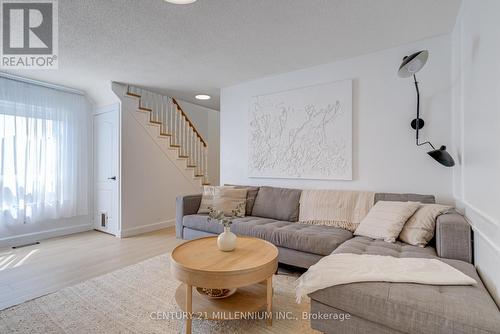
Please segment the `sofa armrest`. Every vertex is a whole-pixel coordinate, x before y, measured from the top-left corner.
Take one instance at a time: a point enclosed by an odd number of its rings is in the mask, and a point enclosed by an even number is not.
[[[183,217],[187,215],[196,214],[200,206],[202,196],[200,193],[195,195],[179,196],[176,199],[176,238],[181,239],[183,238]]]
[[[448,213],[438,216],[436,223],[436,247],[437,255],[443,258],[461,260],[469,263],[473,263],[472,252],[472,231],[470,226],[466,219],[461,215],[455,212]]]

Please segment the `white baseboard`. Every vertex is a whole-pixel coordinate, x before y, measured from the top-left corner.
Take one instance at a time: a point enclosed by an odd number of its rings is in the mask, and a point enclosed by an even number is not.
[[[140,226],[131,228],[123,229],[117,234],[122,238],[124,238],[141,234],[158,230],[173,226],[175,226],[175,219],[171,219],[166,221],[153,223]]]
[[[46,239],[77,233],[88,231],[93,229],[93,225],[89,223],[87,224],[82,224],[71,226],[55,228],[37,232],[18,235],[4,238],[0,238],[0,247],[6,247],[17,246],[31,243]]]

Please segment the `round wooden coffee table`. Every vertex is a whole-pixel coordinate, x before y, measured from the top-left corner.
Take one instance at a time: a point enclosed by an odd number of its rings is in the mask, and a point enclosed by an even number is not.
[[[217,247],[217,237],[205,237],[186,242],[176,247],[171,254],[171,271],[174,277],[183,283],[176,290],[176,300],[180,308],[187,314],[186,327],[186,334],[191,332],[192,318],[227,320],[243,317],[241,313],[263,311],[267,305],[266,317],[269,325],[272,325],[272,276],[276,272],[278,264],[278,250],[273,244],[260,239],[248,237],[238,237],[236,249],[230,252],[220,251]],[[220,299],[212,299],[197,292],[193,293],[193,287],[212,288],[238,288],[234,294],[226,298]]]

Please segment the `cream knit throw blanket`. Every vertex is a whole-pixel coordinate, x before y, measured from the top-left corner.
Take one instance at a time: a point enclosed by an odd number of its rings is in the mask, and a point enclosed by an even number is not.
[[[303,190],[300,199],[300,206],[299,221],[300,223],[332,226],[342,228],[354,232],[362,219],[366,216],[368,212],[374,204],[374,192],[368,192],[349,191],[327,190]]]
[[[332,254],[324,257],[318,262],[310,267],[296,282],[296,300],[300,303],[301,298],[312,292],[333,286],[359,282],[385,282],[414,283],[434,285],[473,285],[477,283],[474,279],[438,259],[418,258],[398,258],[389,256],[341,253],[343,254]]]

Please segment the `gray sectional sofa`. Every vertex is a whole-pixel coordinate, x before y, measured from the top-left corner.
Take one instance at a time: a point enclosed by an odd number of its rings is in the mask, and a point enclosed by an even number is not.
[[[413,257],[438,258],[480,282],[475,286],[438,286],[402,283],[369,282],[348,284],[327,288],[310,294],[312,313],[320,314],[349,313],[349,320],[322,319],[318,317],[311,317],[311,328],[327,333],[500,333],[500,314],[499,310],[478,276],[472,261],[472,231],[467,221],[459,213],[449,213],[439,216],[436,222],[435,238],[428,247],[422,248],[400,242],[392,243],[355,236],[349,231],[333,227],[303,224],[297,223],[299,206],[300,190],[268,187],[251,187],[248,192],[246,212],[247,216],[234,220],[231,230],[236,234],[257,237],[275,244],[279,250],[279,262],[307,269],[324,256],[334,253],[345,253],[387,255],[398,257]],[[207,215],[197,214],[202,195],[177,197],[176,218],[176,237],[188,239],[220,234],[224,228],[218,224],[208,222]],[[394,194],[380,193],[375,195],[375,202],[380,200],[403,201],[418,201],[424,203],[435,203],[434,196],[411,194]]]

